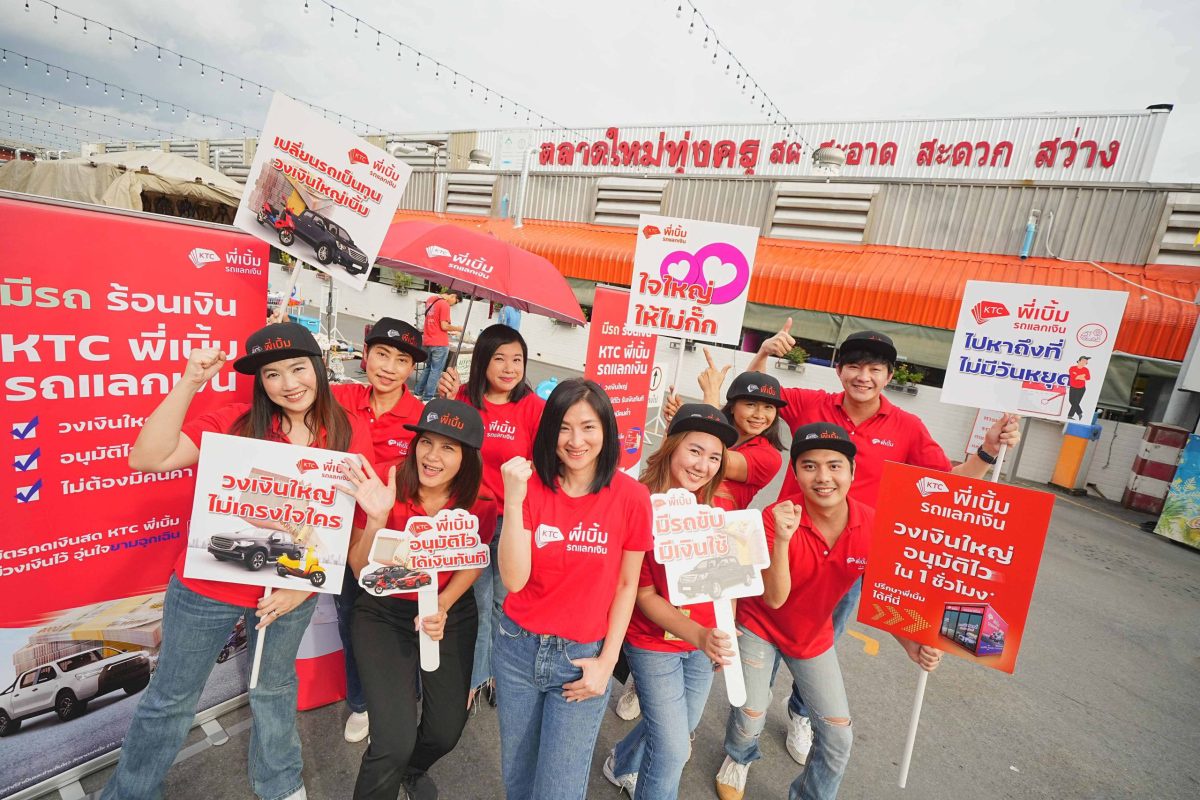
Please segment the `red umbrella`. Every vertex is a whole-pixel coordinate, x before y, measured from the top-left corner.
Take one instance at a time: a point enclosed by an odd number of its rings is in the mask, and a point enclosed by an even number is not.
[[[445,223],[421,221],[406,221],[392,223],[375,265],[396,269],[472,296],[509,305],[524,311],[575,324],[584,323],[583,312],[566,280],[550,261],[506,242],[492,235]]]

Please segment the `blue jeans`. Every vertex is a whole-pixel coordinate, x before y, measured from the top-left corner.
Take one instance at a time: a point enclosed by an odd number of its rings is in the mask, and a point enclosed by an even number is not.
[[[832,616],[835,643],[843,634],[861,596],[863,580],[859,577],[835,607]],[[802,697],[797,689],[793,688],[788,703],[789,712],[794,716],[809,716],[809,711]],[[772,676],[772,684],[780,662],[777,658]]]
[[[157,668],[140,701],[123,744],[120,761],[102,796],[103,800],[137,800],[161,797],[162,783],[190,729],[198,701],[216,659],[239,617],[244,617],[251,655],[260,642],[254,610],[217,601],[192,591],[172,576],[165,596],[162,629],[163,638]],[[264,800],[280,800],[303,788],[301,744],[295,723],[297,701],[296,654],[317,602],[312,596],[294,610],[278,618],[266,630],[258,687],[249,691],[253,722],[249,751],[249,773],[254,793]]]
[[[641,649],[625,643],[624,650],[636,684],[643,717],[637,725],[615,748],[614,775],[639,774],[635,800],[674,800],[678,797],[681,774],[690,754],[691,737],[702,716],[714,676],[712,661],[700,651],[664,652]]]
[[[428,358],[426,362],[426,367],[414,391],[419,398],[426,402],[433,398],[436,394],[439,379],[444,370],[448,358],[449,346],[427,346]]]
[[[361,589],[351,568],[347,563],[341,593],[334,597],[335,608],[337,613],[338,631],[342,643],[346,676],[347,704],[353,713],[362,713],[368,709],[365,695],[356,665],[351,633],[351,624],[355,602],[361,593]]]
[[[810,706],[814,743],[803,772],[791,783],[789,800],[830,800],[836,797],[849,758],[853,740],[852,726],[831,724],[828,719],[850,719],[847,697],[835,651],[833,647],[814,658],[799,659],[781,655],[792,674],[794,687],[800,690]],[[747,702],[743,708],[731,708],[726,728],[725,749],[729,757],[741,764],[748,764],[762,757],[757,742],[766,722],[766,712],[771,702],[771,678],[778,648],[739,625],[743,634],[738,641],[746,684]],[[757,716],[750,716],[746,711],[758,712]]]
[[[563,685],[581,679],[582,671],[570,662],[599,655],[603,641],[580,643],[559,637],[528,632],[504,614],[497,623],[493,647],[493,660],[497,689],[503,779],[508,800],[583,800],[587,793],[591,759],[610,691],[607,686],[604,695],[569,704],[562,696]]]
[[[498,567],[498,544],[503,520],[503,516],[498,516],[493,538],[490,544],[490,564],[473,584],[473,588],[479,618],[471,681],[471,688],[477,688],[493,677],[492,658],[492,641],[494,627],[502,612],[504,600],[508,593],[502,581]]]

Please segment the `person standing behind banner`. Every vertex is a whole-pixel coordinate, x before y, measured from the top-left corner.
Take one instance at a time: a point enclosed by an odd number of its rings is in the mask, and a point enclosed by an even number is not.
[[[277,589],[266,598],[262,587],[183,577],[186,549],[177,562],[164,598],[161,650],[156,670],[140,701],[122,747],[120,762],[101,795],[104,800],[136,800],[160,797],[163,782],[191,726],[198,700],[221,650],[238,620],[244,619],[251,651],[264,647],[258,685],[249,691],[253,724],[250,742],[249,766],[253,792],[265,800],[303,800],[301,741],[295,725],[297,699],[296,654],[317,602],[308,591]],[[248,337],[245,354],[233,364],[238,373],[255,376],[251,404],[231,404],[183,423],[193,397],[226,364],[225,352],[201,348],[190,353],[180,379],[145,422],[130,452],[129,465],[135,470],[158,473],[193,466],[198,460],[204,431],[353,453],[366,459],[371,452],[370,433],[340,407],[331,394],[319,347],[309,331],[296,323],[268,324]],[[270,625],[270,635],[259,635]]]
[[[483,485],[503,505],[505,485],[500,473],[502,464],[514,457],[531,458],[535,433],[545,405],[526,381],[527,345],[519,333],[505,325],[495,324],[483,330],[476,342],[467,384],[460,387],[456,370],[446,370],[439,385],[440,396],[467,402],[480,412],[484,424],[483,461]],[[491,660],[493,627],[500,614],[506,591],[498,569],[497,553],[503,520],[501,515],[491,544],[492,561],[486,573],[473,587],[480,612],[479,632],[476,644],[471,701],[482,688],[494,705],[494,695],[491,691],[493,672]]]
[[[789,388],[782,390],[782,398],[788,403],[779,413],[790,429],[813,422],[833,423],[847,430],[857,449],[856,477],[850,491],[852,498],[874,509],[878,500],[879,483],[885,461],[893,461],[975,478],[985,477],[1003,444],[1013,448],[1021,439],[1016,415],[1006,414],[989,428],[978,451],[955,468],[919,417],[893,405],[882,393],[893,373],[899,356],[890,337],[874,330],[849,334],[840,346],[835,370],[844,390],[836,394],[820,390]],[[798,763],[804,764],[812,742],[811,722],[801,696],[795,691],[789,701],[787,751]],[[748,367],[753,370],[763,368],[769,355],[781,356],[796,345],[789,332],[793,321],[789,318],[781,330],[764,342]],[[835,639],[842,635],[860,596],[862,580],[856,580],[834,610],[833,621]],[[791,496],[800,488],[790,468],[786,473],[779,499]]]
[[[836,797],[849,759],[853,738],[848,701],[835,649],[831,614],[836,603],[865,571],[875,510],[849,497],[855,474],[856,446],[843,428],[833,424],[821,422],[799,426],[794,432],[788,464],[799,490],[762,511],[771,562],[763,574],[765,592],[761,597],[743,598],[738,605],[739,646],[746,687],[746,704],[730,708],[725,737],[726,758],[715,779],[719,800],[743,800],[750,763],[761,758],[758,742],[769,708],[776,659],[783,659],[792,675],[793,683],[810,703],[816,736],[806,767],[790,786],[789,800],[831,800]],[[896,636],[911,660],[928,672],[940,663],[942,651]]]
[[[333,395],[347,412],[358,419],[370,430],[373,441],[372,465],[379,474],[384,474],[407,455],[413,433],[407,426],[418,421],[424,405],[406,385],[415,365],[427,359],[420,333],[409,323],[385,316],[373,325],[365,338],[365,369],[368,383],[343,383],[330,385]],[[346,572],[341,593],[335,597],[339,632],[342,643],[346,671],[347,703],[351,712],[344,727],[344,738],[351,743],[361,741],[370,733],[366,701],[356,667],[350,630],[350,620],[356,600],[361,590],[354,575]]]
[[[420,399],[427,402],[434,397],[438,386],[438,382],[447,362],[449,347],[449,333],[462,333],[463,327],[452,324],[450,313],[451,308],[458,303],[458,296],[456,292],[446,290],[425,300],[424,337],[424,347],[428,351],[429,361],[420,379],[415,390]]]
[[[354,611],[353,636],[372,724],[370,745],[364,753],[353,795],[356,800],[396,800],[403,787],[409,800],[434,800],[439,792],[426,771],[456,746],[465,725],[478,615],[471,586],[482,570],[466,569],[438,573],[438,612],[420,618],[415,591],[380,598],[361,592]],[[490,542],[497,512],[493,499],[480,493],[483,423],[477,411],[465,403],[437,398],[429,403],[419,421],[406,427],[417,434],[411,452],[399,467],[390,467],[386,486],[368,464],[360,468],[348,463],[344,467],[356,498],[366,515],[366,527],[354,530],[349,560],[355,579],[367,564],[379,529],[404,530],[411,517],[432,516],[447,508],[466,509],[478,519],[480,540]],[[420,661],[419,633],[421,629],[440,645],[440,664],[436,671],[419,673],[422,687],[419,722],[416,683]]]
[[[650,502],[647,488],[619,470],[620,450],[616,420],[609,398],[596,383],[581,378],[562,381],[550,395],[535,437],[532,461],[518,456],[506,461],[501,470],[505,486],[504,519],[499,551],[501,577],[509,591],[495,633],[493,658],[496,680],[504,783],[508,800],[582,800],[586,795],[591,757],[609,694],[609,683],[634,605],[643,555],[652,547]]]
[[[706,706],[715,670],[729,663],[733,655],[729,635],[717,629],[711,601],[677,608],[670,603],[665,567],[647,555],[642,564],[636,602],[623,647],[644,712],[643,720],[612,750],[602,768],[606,778],[638,800],[673,800],[678,796],[680,777],[691,752],[691,738]],[[648,458],[640,480],[651,493],[664,493],[676,487],[694,493],[699,504],[713,505],[714,495],[723,478],[728,447],[738,439],[738,433],[713,405],[685,404],[677,411],[660,448]]]

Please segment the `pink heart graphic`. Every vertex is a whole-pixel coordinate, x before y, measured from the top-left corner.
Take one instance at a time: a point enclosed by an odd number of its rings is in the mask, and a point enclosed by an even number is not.
[[[718,305],[730,302],[738,298],[746,288],[750,275],[750,269],[746,258],[740,250],[729,243],[715,242],[705,246],[693,254],[683,250],[673,251],[662,260],[660,268],[660,278],[669,276],[683,283],[706,287],[709,281],[705,274],[705,263],[711,258],[719,259],[719,263],[733,266],[734,275],[728,282],[720,286],[714,285],[711,305]],[[679,269],[677,265],[685,261],[690,267],[685,277],[678,278]]]

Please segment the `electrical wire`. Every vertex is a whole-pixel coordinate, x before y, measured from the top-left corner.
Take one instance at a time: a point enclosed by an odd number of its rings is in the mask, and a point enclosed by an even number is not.
[[[66,108],[74,109],[75,117],[81,111],[87,112],[90,118],[97,117],[105,121],[111,121],[118,126],[123,125],[140,128],[149,132],[167,134],[168,138],[173,139],[185,138],[175,132],[147,125],[107,114],[24,90],[15,88],[4,84],[0,84],[0,89],[6,89],[9,97],[19,93],[24,96],[27,103],[31,97],[41,100],[41,105],[46,106],[48,102],[56,105],[59,110]]]

